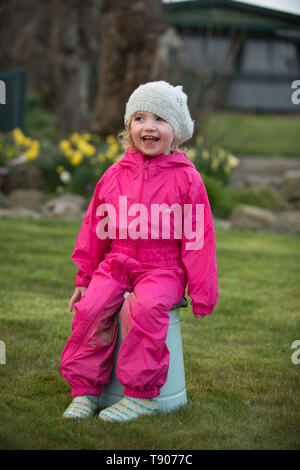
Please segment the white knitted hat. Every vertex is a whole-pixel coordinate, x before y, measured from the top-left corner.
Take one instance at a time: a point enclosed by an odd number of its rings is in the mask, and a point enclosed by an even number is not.
[[[181,138],[183,142],[191,138],[194,130],[194,123],[191,118],[187,104],[187,96],[183,91],[181,86],[175,87],[164,81],[155,81],[140,85],[131,95],[126,105],[126,110],[124,118],[125,122],[134,113],[140,111],[150,112],[160,117],[170,124],[174,130]]]

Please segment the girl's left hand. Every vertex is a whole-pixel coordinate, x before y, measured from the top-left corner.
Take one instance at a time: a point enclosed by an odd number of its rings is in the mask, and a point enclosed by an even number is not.
[[[206,315],[196,314],[195,316],[198,321],[202,320]]]

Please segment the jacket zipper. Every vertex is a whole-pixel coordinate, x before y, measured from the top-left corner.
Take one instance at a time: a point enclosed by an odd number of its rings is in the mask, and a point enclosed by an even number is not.
[[[145,160],[143,164],[143,178],[140,192],[139,197],[139,201],[137,202],[141,203],[142,201],[142,197],[144,185],[144,182],[148,180],[148,173],[149,161],[147,160]],[[136,247],[135,251],[136,259],[138,259],[138,246],[139,238],[137,238],[136,243]]]

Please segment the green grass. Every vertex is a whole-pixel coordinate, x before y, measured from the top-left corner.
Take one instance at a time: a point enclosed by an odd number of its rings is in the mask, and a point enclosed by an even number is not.
[[[214,143],[238,156],[265,156],[296,157],[300,158],[300,114],[292,116],[288,115],[258,114],[214,112],[209,118],[203,133],[207,142]]]
[[[72,314],[68,312],[68,302],[73,289],[73,276],[77,267],[71,262],[71,254],[80,223],[61,221],[42,221],[1,220],[0,231],[1,270],[0,275],[0,339],[6,342],[6,365],[0,365],[0,449],[151,449],[299,449],[300,441],[299,429],[300,407],[299,384],[300,365],[294,365],[291,360],[291,343],[300,338],[299,317],[300,242],[296,236],[230,231],[216,231],[217,240],[220,299],[213,315],[199,322],[194,319],[190,308],[181,311],[181,321],[187,390],[189,404],[169,414],[146,417],[126,424],[104,423],[95,418],[84,421],[65,420],[60,416],[70,401],[69,387],[59,373],[60,355],[71,331]]]

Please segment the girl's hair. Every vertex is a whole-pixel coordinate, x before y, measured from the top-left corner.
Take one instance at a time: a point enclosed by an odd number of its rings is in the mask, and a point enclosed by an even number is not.
[[[135,148],[132,138],[131,133],[131,127],[130,129],[132,119],[134,115],[134,113],[125,123],[125,129],[118,134],[118,138],[121,144],[126,148],[129,146]],[[182,140],[180,136],[174,131],[174,138],[171,144],[170,150],[173,151],[178,151],[179,149],[180,144]]]

